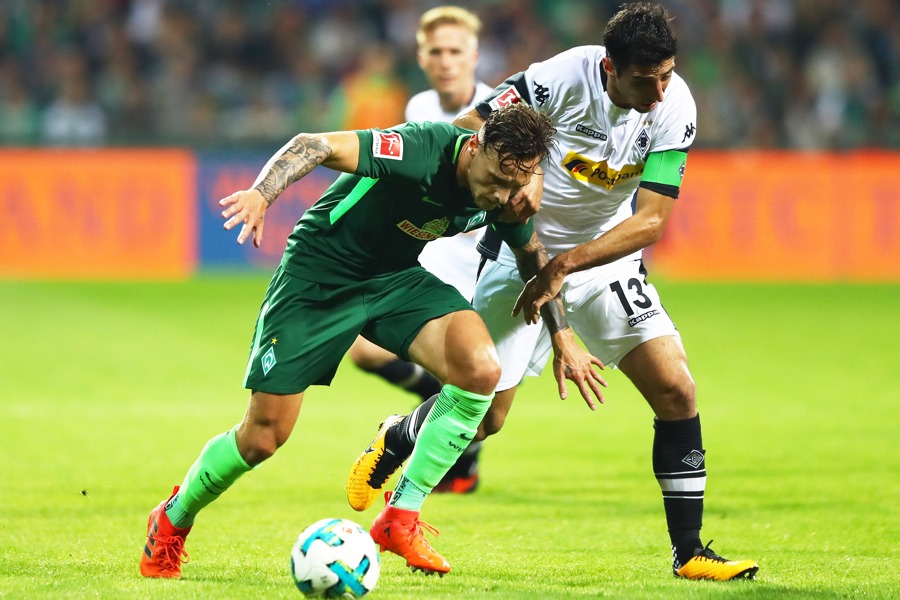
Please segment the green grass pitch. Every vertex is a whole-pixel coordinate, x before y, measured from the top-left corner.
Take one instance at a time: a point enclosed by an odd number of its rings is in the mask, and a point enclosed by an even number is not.
[[[383,555],[381,580],[370,598],[722,598],[900,598],[900,463],[897,440],[900,405],[900,285],[754,285],[657,282],[667,307],[681,329],[695,376],[709,462],[704,535],[723,556],[757,559],[761,568],[756,582],[682,582],[672,577],[660,492],[650,470],[651,413],[621,373],[608,373],[607,404],[592,414],[577,396],[560,402],[549,372],[523,387],[503,432],[484,446],[481,490],[468,497],[431,496],[422,517],[442,531],[433,544],[451,560],[454,571],[442,579],[410,573],[394,555]],[[347,517],[368,526],[379,508],[355,514],[344,501],[345,473],[384,415],[411,409],[415,401],[344,363],[332,388],[311,388],[292,438],[274,459],[248,475],[200,515],[186,546],[192,557],[180,581],[143,580],[137,572],[148,512],[179,482],[207,439],[238,422],[247,402],[241,382],[253,324],[268,276],[203,277],[184,283],[0,283],[0,598],[298,598],[288,571],[290,545],[305,526],[329,515]]]

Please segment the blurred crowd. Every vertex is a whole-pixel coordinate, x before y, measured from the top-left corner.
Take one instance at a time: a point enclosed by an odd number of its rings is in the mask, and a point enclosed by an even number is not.
[[[1,0],[0,5],[0,146],[45,146],[188,145],[200,148],[278,146],[297,132],[387,126],[403,121],[403,106],[410,95],[428,86],[415,61],[415,28],[421,12],[442,2],[415,0]],[[900,0],[661,0],[673,14],[680,45],[676,71],[689,82],[698,105],[698,146],[725,148],[900,148]],[[492,86],[531,63],[576,45],[600,43],[604,24],[623,0],[483,0],[455,2],[476,12],[484,21],[478,77]]]

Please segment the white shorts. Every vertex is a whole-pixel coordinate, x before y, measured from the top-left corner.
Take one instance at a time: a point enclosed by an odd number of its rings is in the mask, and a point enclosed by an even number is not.
[[[427,270],[458,290],[464,298],[470,301],[473,298],[480,259],[480,255],[476,249],[478,238],[478,231],[458,234],[452,237],[440,238],[426,244],[419,256],[419,262]]]
[[[661,303],[655,287],[647,281],[641,260],[628,260],[576,273],[567,277],[561,292],[570,326],[591,353],[613,369],[625,355],[641,343],[662,336],[679,336],[678,332]],[[552,353],[551,337],[541,321],[535,325],[526,325],[522,316],[511,318],[512,308],[524,285],[508,249],[504,246],[498,261],[488,261],[477,283],[473,306],[485,322],[499,354],[502,370],[501,378],[496,389],[502,391],[518,385],[524,376],[539,376]]]

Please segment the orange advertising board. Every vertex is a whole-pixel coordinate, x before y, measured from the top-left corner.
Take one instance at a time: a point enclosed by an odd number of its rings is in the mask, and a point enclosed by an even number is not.
[[[784,151],[742,151],[724,152],[696,150],[690,152],[682,191],[662,239],[645,254],[655,273],[674,279],[736,281],[900,281],[900,153],[872,150],[843,153],[804,153]],[[189,150],[0,150],[0,209],[6,228],[0,239],[0,278],[183,278],[196,272],[201,233],[199,188],[203,189],[204,177],[198,177],[198,159]],[[221,224],[216,214],[214,231],[221,234]],[[231,236],[227,236],[227,248],[236,247]],[[288,220],[292,225],[302,208]],[[304,194],[313,200],[319,192]],[[219,256],[208,248],[209,257]]]
[[[105,149],[101,150],[0,150],[0,212],[8,226],[0,239],[0,277],[27,278],[182,278],[192,274],[196,266],[197,247],[195,160],[190,152],[178,150]]]
[[[869,151],[842,153],[807,153],[780,151],[740,151],[728,152],[690,151],[682,191],[661,241],[649,252],[648,259],[656,272],[674,279],[715,280],[818,281],[900,281],[900,153]]]

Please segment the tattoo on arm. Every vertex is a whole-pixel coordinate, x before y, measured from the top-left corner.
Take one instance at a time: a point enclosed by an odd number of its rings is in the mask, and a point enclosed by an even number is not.
[[[322,136],[311,134],[298,134],[271,158],[261,172],[252,186],[261,193],[269,205],[273,203],[276,197],[284,191],[289,185],[303,177],[331,156],[333,150]]]
[[[533,234],[531,240],[522,248],[514,249],[517,261],[518,269],[523,280],[527,282],[544,266],[549,262],[549,257],[544,247],[537,238],[536,234]],[[557,297],[546,303],[540,309],[541,316],[550,334],[552,335],[569,327],[561,299]]]

